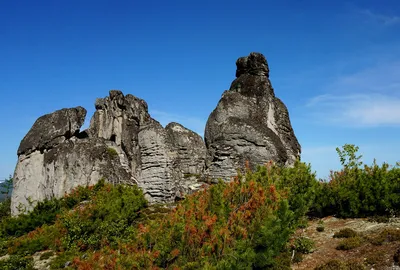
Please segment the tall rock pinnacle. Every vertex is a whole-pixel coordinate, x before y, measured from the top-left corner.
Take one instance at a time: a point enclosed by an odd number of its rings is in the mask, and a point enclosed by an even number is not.
[[[287,108],[281,100],[276,97],[269,78],[269,69],[266,59],[262,54],[252,52],[249,56],[239,58],[236,63],[237,67],[236,74],[237,78],[233,81],[229,90],[224,92],[217,106],[208,119],[205,132],[205,140],[208,152],[206,163],[208,175],[212,178],[222,178],[228,180],[237,173],[237,169],[243,167],[247,161],[253,168],[271,160],[284,165],[292,165],[300,156],[300,147],[291,125]]]

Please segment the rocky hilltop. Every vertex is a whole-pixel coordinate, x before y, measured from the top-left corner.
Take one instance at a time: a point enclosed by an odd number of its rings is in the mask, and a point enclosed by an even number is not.
[[[228,180],[247,162],[253,167],[271,160],[286,165],[291,165],[300,155],[300,146],[291,127],[287,108],[275,95],[269,79],[269,69],[265,57],[258,53],[252,53],[247,57],[242,57],[237,60],[236,78],[228,91],[225,91],[215,110],[211,114],[206,125],[204,141],[201,136],[177,123],[170,123],[165,128],[148,114],[148,106],[145,101],[130,94],[126,95],[117,90],[111,90],[108,97],[96,99],[95,110],[88,129],[81,131],[86,114],[86,109],[79,107],[59,110],[38,118],[19,146],[18,153],[18,161],[14,175],[14,187],[11,206],[13,215],[17,215],[22,211],[30,211],[38,201],[54,197],[61,197],[79,185],[93,185],[102,178],[116,184],[122,183],[140,186],[150,202],[172,202],[198,189],[204,182],[220,178]]]

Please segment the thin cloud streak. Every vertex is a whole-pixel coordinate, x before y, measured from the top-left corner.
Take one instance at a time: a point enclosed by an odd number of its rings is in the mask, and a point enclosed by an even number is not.
[[[400,126],[400,60],[393,60],[391,61],[378,61],[373,65],[352,74],[347,74],[339,76],[323,89],[326,94],[318,95],[310,98],[305,107],[309,116],[324,124],[346,127],[370,127],[393,126]]]
[[[388,95],[374,94],[355,94],[336,96],[327,94],[323,95],[317,96],[310,100],[306,107],[314,111],[314,115],[326,123],[351,127],[367,127],[390,126],[400,126],[400,98]]]
[[[361,14],[365,15],[371,19],[380,23],[388,26],[400,23],[400,17],[398,16],[392,16],[380,14],[372,11],[368,9],[365,9],[360,11]]]

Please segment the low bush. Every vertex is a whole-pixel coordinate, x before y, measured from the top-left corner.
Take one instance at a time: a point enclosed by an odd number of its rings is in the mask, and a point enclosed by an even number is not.
[[[30,232],[39,227],[45,224],[54,224],[57,216],[64,210],[69,210],[79,203],[90,198],[90,197],[95,195],[98,190],[104,186],[104,180],[100,180],[95,186],[85,187],[78,187],[71,191],[71,193],[60,199],[54,198],[50,200],[46,200],[39,202],[31,212],[14,217],[9,217],[9,216],[1,221],[0,230],[0,234],[4,237],[18,237]]]
[[[385,242],[391,242],[400,241],[400,230],[399,230],[392,228],[388,228],[383,230],[377,234],[372,236],[368,238],[369,242],[370,242],[375,245],[381,245]]]
[[[113,158],[118,156],[118,152],[113,148],[109,147],[108,146],[107,151],[110,156],[111,157]]]
[[[289,239],[307,210],[312,201],[313,195],[313,187],[316,183],[315,177],[310,171],[310,167],[298,161],[293,168],[281,168],[271,163],[252,172],[248,169],[246,173],[237,177],[233,182],[227,183],[221,181],[217,184],[188,196],[172,210],[160,216],[151,215],[149,219],[143,219],[144,214],[137,218],[142,221],[133,225],[134,230],[129,236],[130,242],[119,241],[118,247],[111,245],[102,245],[98,251],[91,253],[87,259],[77,258],[73,260],[74,267],[91,269],[104,268],[142,269],[161,268],[205,269],[209,268],[228,269],[249,269],[253,268],[290,269],[290,254],[286,247]],[[143,214],[149,212],[144,209]]]
[[[319,232],[323,232],[325,229],[324,222],[321,220],[320,220],[317,225],[316,230]]]
[[[385,252],[381,252],[383,251],[368,255],[365,259],[365,262],[370,265],[385,265],[386,263]]]
[[[315,268],[314,270],[364,270],[366,269],[364,265],[362,263],[354,262],[347,262],[336,260],[331,260]]]
[[[11,205],[11,198],[6,198],[4,201],[0,202],[0,222],[4,219],[10,217],[11,213],[10,209]]]
[[[339,242],[338,246],[335,248],[338,250],[350,250],[358,247],[361,246],[362,242],[362,240],[359,236],[355,236],[355,237],[346,238]]]
[[[338,232],[334,233],[333,237],[336,238],[347,238],[354,237],[358,235],[357,232],[350,228],[344,228],[346,229],[342,229]]]
[[[6,260],[0,260],[0,269],[5,270],[13,270],[20,269],[29,270],[33,270],[33,259],[30,257],[26,257],[22,256],[12,255]]]
[[[380,215],[388,216],[396,213],[400,207],[400,177],[400,170],[399,166],[391,167],[385,163],[379,167],[375,162],[370,166],[364,165],[363,167],[356,154],[358,147],[351,145],[344,145],[343,150],[337,149],[340,158],[343,166],[342,170],[330,173],[329,182],[320,182],[316,189],[316,198],[312,207],[309,213],[316,216],[324,216],[335,215],[341,217],[364,217]]]
[[[299,237],[295,239],[294,246],[295,251],[300,252],[304,254],[312,253],[314,251],[315,245],[314,241],[312,239],[305,237]]]
[[[57,224],[65,233],[62,239],[64,248],[68,248],[76,247],[82,250],[91,249],[98,249],[102,246],[107,245],[115,246],[120,241],[127,240],[132,232],[131,225],[140,217],[140,211],[148,205],[141,190],[136,186],[127,186],[119,185],[115,187],[107,184],[92,197],[90,202],[82,206],[78,206],[74,210],[64,214],[60,217]]]

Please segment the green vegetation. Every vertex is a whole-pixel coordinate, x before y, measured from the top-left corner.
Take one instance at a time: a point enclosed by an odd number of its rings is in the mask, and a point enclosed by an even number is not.
[[[357,236],[357,232],[352,229],[348,228],[344,228],[346,229],[341,229],[340,231],[335,233],[333,236],[335,238],[346,238],[355,237]]]
[[[314,250],[315,244],[313,240],[306,237],[300,237],[295,239],[294,248],[296,251],[305,254],[312,253]]]
[[[325,228],[323,220],[320,220],[318,223],[317,227],[316,228],[316,229],[318,232],[322,232],[326,229]]]
[[[400,168],[383,165],[362,166],[355,145],[346,145],[341,149],[337,149],[343,168],[340,172],[332,172],[330,182],[318,182],[310,166],[298,161],[290,168],[279,167],[271,162],[253,172],[249,168],[229,183],[220,181],[185,198],[174,206],[149,206],[140,189],[136,186],[110,185],[103,180],[94,186],[77,188],[63,198],[39,202],[32,212],[11,218],[7,200],[0,204],[0,255],[9,254],[11,258],[0,262],[0,269],[30,269],[32,265],[32,255],[39,251],[49,251],[42,254],[43,258],[56,255],[51,264],[52,269],[64,268],[67,262],[69,269],[203,269],[290,269],[290,263],[302,261],[302,255],[312,252],[315,247],[313,240],[303,237],[294,237],[295,229],[307,227],[307,216],[371,217],[382,214],[393,215],[400,206]],[[338,249],[347,250],[360,246],[365,239],[349,228],[336,233],[334,237],[345,238],[339,244]],[[367,241],[376,244],[400,240],[399,231],[386,229]],[[332,261],[316,269],[365,269],[355,264]],[[317,231],[325,231],[322,219],[317,227]]]
[[[387,164],[379,166],[375,163],[371,166],[364,165],[361,169],[360,155],[357,157],[356,153],[358,148],[353,145],[344,145],[343,150],[337,149],[344,168],[340,171],[331,173],[329,182],[320,182],[316,190],[316,197],[310,212],[314,216],[324,216],[335,215],[339,217],[364,217],[378,215],[385,215],[390,216],[395,214],[400,208],[400,169],[398,165],[391,167]]]
[[[354,262],[344,262],[337,260],[331,260],[326,263],[315,268],[315,270],[364,270],[366,269],[364,265],[360,263]]]
[[[352,237],[346,238],[341,241],[340,242],[336,248],[336,249],[341,250],[350,250],[358,247],[361,246],[362,242],[362,238],[358,236],[356,236]]]
[[[33,259],[30,257],[24,257],[12,255],[9,259],[5,260],[0,260],[0,269],[7,270],[25,269],[28,270],[34,269],[33,266]]]
[[[0,220],[5,217],[6,217],[10,215],[10,211],[11,199],[10,195],[12,188],[13,184],[13,180],[10,175],[10,177],[9,178],[4,180],[0,185]]]
[[[385,243],[386,242],[391,242],[400,241],[400,230],[389,228],[390,229],[385,229],[380,232],[376,235],[369,238],[368,237],[368,241],[374,245],[381,245]]]
[[[111,157],[113,158],[118,156],[118,152],[113,148],[112,147],[108,147],[107,150],[107,151],[110,156]]]

